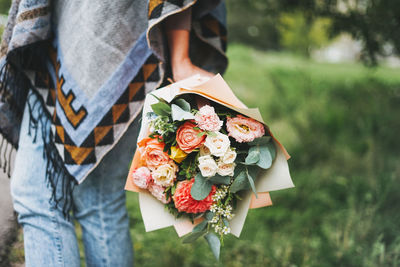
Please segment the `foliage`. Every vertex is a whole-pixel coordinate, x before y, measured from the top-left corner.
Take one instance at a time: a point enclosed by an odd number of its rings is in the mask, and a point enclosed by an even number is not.
[[[285,0],[245,0],[241,1],[227,1],[228,17],[228,30],[231,41],[243,43],[262,49],[280,49],[284,48],[307,55],[309,50],[324,43],[329,37],[333,37],[341,33],[348,33],[358,40],[362,40],[363,48],[363,58],[365,62],[372,65],[376,64],[377,58],[382,55],[400,55],[400,34],[398,30],[400,26],[400,6],[396,0],[365,0],[361,1],[339,0],[322,1],[318,0],[303,0],[299,1]]]
[[[312,21],[307,20],[303,13],[299,12],[293,12],[291,13],[282,13],[279,19],[278,28],[280,35],[280,43],[282,47],[291,51],[307,56],[309,56],[311,50],[318,48],[328,43],[330,39],[327,32],[331,24],[331,20],[326,18],[317,18]]]
[[[9,9],[11,4],[11,0],[0,0],[0,14],[6,14],[4,15],[8,14]]]

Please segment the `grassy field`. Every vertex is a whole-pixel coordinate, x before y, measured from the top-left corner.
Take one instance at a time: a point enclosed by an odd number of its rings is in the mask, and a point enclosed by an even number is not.
[[[319,63],[289,55],[257,52],[241,45],[230,45],[229,50],[230,66],[225,78],[240,98],[250,107],[260,107],[265,120],[273,132],[286,147],[292,156],[289,163],[296,188],[271,193],[274,206],[250,211],[240,239],[229,237],[225,242],[219,264],[215,261],[204,240],[200,240],[192,245],[183,245],[172,228],[146,233],[141,218],[136,193],[127,193],[127,204],[131,218],[131,234],[134,241],[136,266],[238,266],[400,266],[400,119],[400,69],[379,68],[368,69],[358,64],[333,64]]]

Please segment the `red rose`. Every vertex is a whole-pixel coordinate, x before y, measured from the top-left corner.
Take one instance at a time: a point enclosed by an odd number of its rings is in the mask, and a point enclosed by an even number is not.
[[[173,198],[175,205],[179,212],[194,213],[201,213],[209,210],[214,201],[212,200],[212,196],[216,193],[216,189],[215,185],[213,185],[211,191],[208,196],[204,199],[199,201],[192,198],[191,193],[191,188],[194,182],[194,179],[178,182]]]

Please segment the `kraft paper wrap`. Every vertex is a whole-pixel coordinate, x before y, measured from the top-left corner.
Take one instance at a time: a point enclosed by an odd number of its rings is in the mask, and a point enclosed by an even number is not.
[[[242,195],[242,200],[238,202],[235,212],[234,218],[230,221],[231,233],[236,236],[239,237],[243,227],[249,208],[257,208],[272,205],[272,201],[268,192],[294,187],[294,185],[291,179],[287,162],[290,157],[286,150],[271,133],[277,150],[277,155],[270,169],[263,171],[256,181],[257,197],[249,190]],[[169,102],[170,102],[176,97],[183,94],[196,94],[218,103],[265,124],[265,123],[258,109],[247,108],[234,94],[234,93],[219,74],[208,80],[197,75],[154,91],[152,94]],[[164,205],[145,190],[138,188],[132,181],[128,175],[125,188],[127,191],[139,192],[139,200],[140,208],[146,231],[151,231],[171,226],[174,226],[178,235],[182,236],[192,231],[193,227],[202,221],[202,218],[196,219],[193,225],[189,219],[176,219],[174,216],[164,209]],[[151,105],[158,102],[156,98],[148,93],[145,100],[143,112],[141,129],[138,138],[138,142],[144,138],[148,137],[149,131],[149,122],[145,114],[151,111]],[[130,169],[129,174],[134,170],[140,166],[140,154],[136,150]]]

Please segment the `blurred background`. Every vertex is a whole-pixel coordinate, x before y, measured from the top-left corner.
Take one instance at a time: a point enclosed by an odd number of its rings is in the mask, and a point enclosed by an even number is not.
[[[271,130],[286,147],[292,157],[289,161],[292,178],[297,188],[271,193],[274,206],[250,211],[240,239],[229,237],[225,242],[219,264],[215,261],[204,239],[192,245],[183,245],[172,228],[145,233],[135,193],[127,193],[127,203],[131,218],[131,232],[134,242],[136,266],[370,266],[400,266],[400,18],[400,3],[395,0],[227,0],[228,20],[228,54],[230,65],[224,77],[238,96],[250,107],[259,107]],[[10,266],[23,266],[23,237],[20,232],[9,254]],[[5,24],[9,1],[0,0],[1,23]]]

